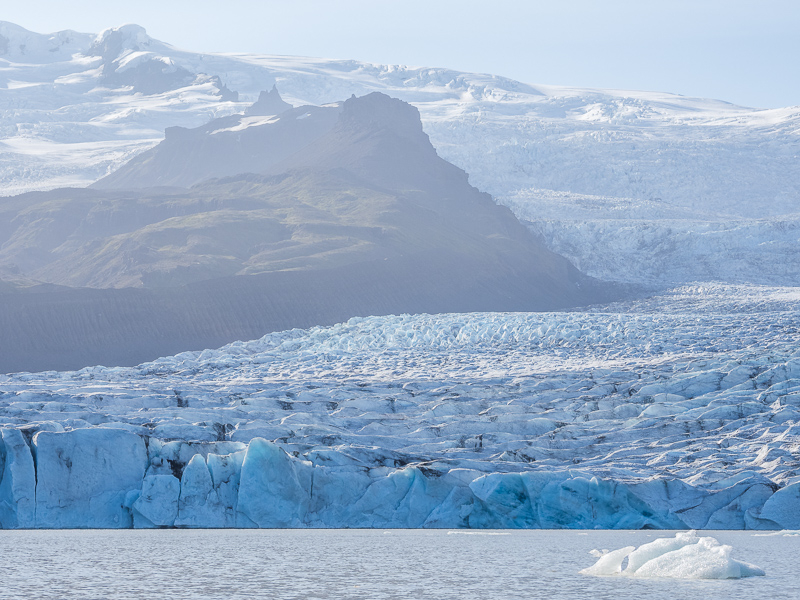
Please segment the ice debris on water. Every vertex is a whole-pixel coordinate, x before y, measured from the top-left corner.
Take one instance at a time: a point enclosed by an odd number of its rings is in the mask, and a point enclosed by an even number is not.
[[[720,544],[714,537],[698,537],[695,531],[678,532],[674,538],[661,538],[637,547],[629,546],[610,552],[593,550],[591,554],[600,557],[594,565],[579,572],[583,574],[599,576],[657,577],[687,579],[731,579],[765,575],[765,571],[757,566],[731,558],[732,547]]]

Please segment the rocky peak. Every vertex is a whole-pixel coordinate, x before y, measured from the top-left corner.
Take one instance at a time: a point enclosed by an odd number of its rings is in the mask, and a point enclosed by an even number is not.
[[[404,137],[417,137],[424,135],[419,110],[415,107],[403,101],[379,92],[374,92],[361,97],[353,96],[344,102],[340,122],[341,127],[349,129],[361,129],[373,131],[387,130]]]
[[[282,99],[275,84],[270,91],[262,91],[259,96],[258,100],[245,111],[245,116],[264,116],[277,115],[293,108],[293,106]]]

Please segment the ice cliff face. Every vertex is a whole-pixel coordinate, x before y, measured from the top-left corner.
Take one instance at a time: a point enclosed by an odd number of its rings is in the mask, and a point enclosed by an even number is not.
[[[199,353],[186,353],[130,368],[90,368],[68,373],[13,374],[0,378],[0,423],[3,427],[0,451],[0,524],[4,527],[429,527],[800,528],[800,395],[800,298],[794,290],[781,288],[688,287],[648,300],[590,312],[377,317],[358,319],[333,327],[288,331]]]
[[[109,30],[96,37],[66,31],[44,37],[4,23],[0,40],[0,183],[5,194],[68,185],[88,185],[160,140],[169,126],[197,127],[212,118],[245,111],[262,91],[277,86],[292,105],[322,104],[379,90],[418,106],[426,132],[442,157],[470,173],[471,183],[514,209],[553,249],[564,253],[590,275],[611,279],[661,284],[699,280],[720,280],[790,285],[798,284],[797,258],[790,239],[779,232],[798,228],[800,108],[761,110],[670,94],[533,86],[498,77],[440,69],[273,56],[193,54],[151,39],[136,25]],[[719,260],[731,244],[742,257],[731,263]],[[664,236],[687,241],[674,246],[662,244]],[[744,241],[726,222],[747,233]],[[21,54],[21,48],[42,48],[34,53]]]

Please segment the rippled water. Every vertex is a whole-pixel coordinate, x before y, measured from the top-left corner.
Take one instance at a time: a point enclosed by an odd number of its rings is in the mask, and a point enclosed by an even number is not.
[[[577,571],[595,562],[589,550],[641,544],[672,533],[647,531],[549,531],[465,532],[416,530],[238,530],[52,531],[0,531],[0,598],[75,599],[307,599],[508,599],[515,598],[649,600],[693,598],[712,600],[800,598],[800,577],[797,572],[800,537],[756,534],[752,532],[716,532],[710,535],[734,547],[733,557],[759,565],[767,570],[767,576],[740,580],[710,581],[641,580],[617,577],[599,578],[581,575]]]

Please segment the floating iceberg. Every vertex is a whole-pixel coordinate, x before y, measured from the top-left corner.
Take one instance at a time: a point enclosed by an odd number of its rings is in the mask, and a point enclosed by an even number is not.
[[[661,577],[687,579],[731,579],[765,575],[765,571],[757,566],[731,558],[732,547],[720,544],[714,537],[698,537],[694,531],[677,533],[674,538],[661,538],[636,548],[632,545],[618,550],[601,554],[596,564],[579,572],[587,575],[604,576]],[[627,566],[622,567],[627,558]]]

